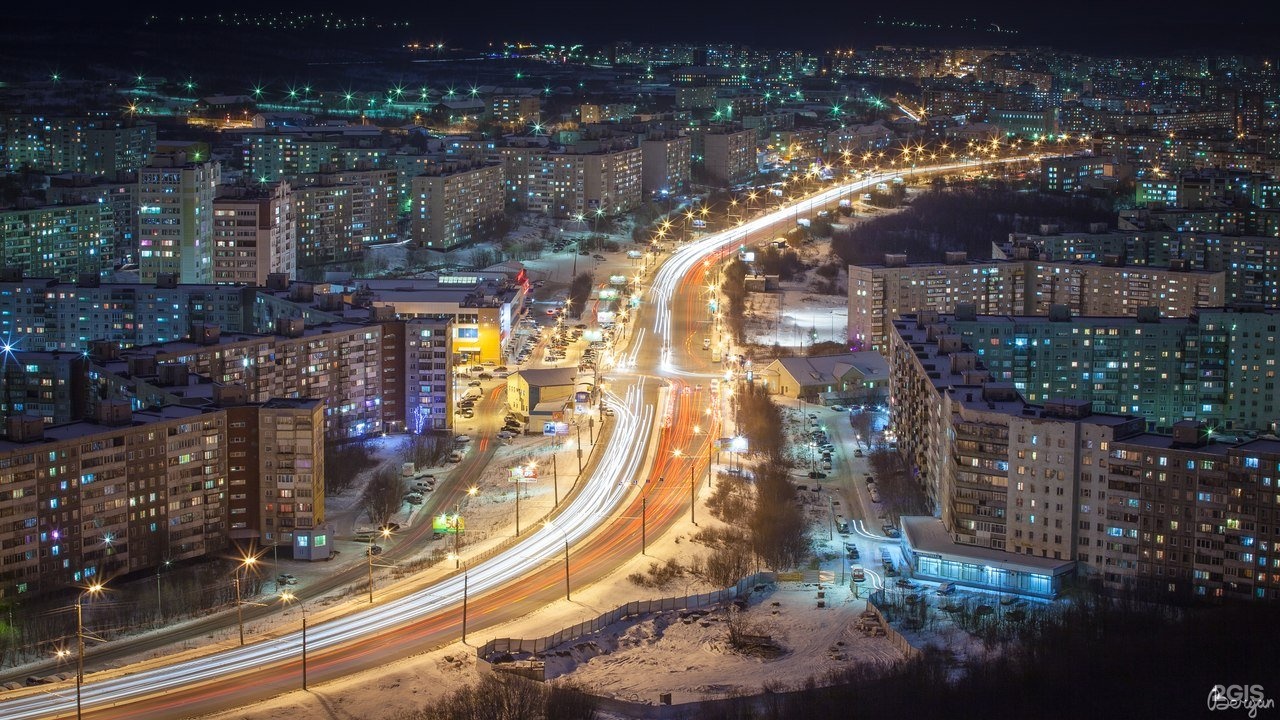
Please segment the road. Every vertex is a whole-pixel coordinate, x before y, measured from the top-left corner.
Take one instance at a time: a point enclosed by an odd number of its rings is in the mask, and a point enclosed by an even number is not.
[[[464,573],[468,591],[468,631],[526,614],[559,596],[568,574],[568,589],[604,575],[638,550],[642,525],[660,532],[688,507],[689,494],[698,490],[710,456],[712,433],[702,426],[720,405],[689,386],[704,384],[712,375],[703,351],[688,344],[701,335],[707,315],[701,294],[711,259],[753,238],[794,224],[794,216],[833,204],[841,197],[893,176],[883,173],[827,190],[734,228],[693,241],[673,253],[655,273],[652,287],[636,317],[628,354],[635,372],[615,372],[607,401],[615,410],[612,431],[593,471],[571,499],[565,500],[556,519],[525,535],[519,543],[431,586],[313,626],[306,632],[309,677],[313,683],[358,672],[452,641],[460,632]],[[295,631],[198,658],[136,671],[128,668],[88,676],[82,692],[86,713],[92,717],[185,717],[236,707],[298,687],[303,634]],[[11,720],[65,716],[74,713],[74,685],[64,683],[6,693],[0,703],[0,715]],[[467,467],[477,472],[488,448],[481,437]],[[450,493],[436,500],[446,506],[466,490],[456,482]],[[404,548],[430,530],[425,525],[411,532]],[[660,428],[656,442],[649,446],[655,424]],[[662,380],[642,371],[654,367]],[[957,163],[933,171],[968,167]],[[659,394],[659,385],[665,382],[670,392]]]

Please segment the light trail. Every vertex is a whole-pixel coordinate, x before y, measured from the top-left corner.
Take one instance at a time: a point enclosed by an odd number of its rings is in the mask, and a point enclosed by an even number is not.
[[[644,464],[645,443],[654,422],[654,409],[642,404],[644,379],[640,379],[621,396],[605,392],[615,412],[616,428],[596,470],[581,491],[555,520],[539,527],[516,546],[468,569],[469,593],[477,596],[499,587],[541,565],[561,560],[565,540],[574,545],[598,527],[592,520],[608,516],[626,496],[629,484],[621,479],[637,476]],[[162,667],[93,682],[90,674],[82,688],[82,702],[87,712],[96,707],[123,705],[169,691],[261,671],[267,667],[293,660],[301,654],[301,632],[294,632],[248,645]],[[463,577],[456,574],[413,594],[350,615],[309,626],[307,639],[308,655],[406,625],[453,606],[462,598]],[[9,720],[47,718],[74,712],[74,698],[69,687],[53,693],[42,687],[34,694],[0,703],[0,715]]]

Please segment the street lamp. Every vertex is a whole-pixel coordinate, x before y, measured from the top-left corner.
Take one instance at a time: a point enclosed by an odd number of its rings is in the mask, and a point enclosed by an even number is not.
[[[561,533],[564,540],[565,587],[566,593],[566,601],[570,600],[570,575],[569,552],[569,540],[565,532],[549,520],[544,522],[545,527],[556,530]]]
[[[236,596],[237,617],[239,633],[239,643],[242,647],[245,643],[242,607],[241,576],[243,570],[247,576],[247,571],[256,564],[258,558],[253,555],[247,555],[242,558],[240,563],[235,572],[234,581]]]
[[[171,561],[165,560],[161,565],[157,566],[156,575],[157,607],[157,613],[161,620],[163,617],[161,587],[161,571],[171,565]]]
[[[461,530],[460,525],[460,506],[461,500],[455,504],[455,513],[453,522],[455,539],[454,545],[455,567],[457,569],[460,556],[459,554],[460,534]],[[478,487],[472,486],[466,493],[468,498],[473,497],[478,493]]]
[[[374,589],[372,572],[373,564],[373,542],[375,538],[380,538],[384,540],[390,537],[392,531],[386,526],[380,528],[379,535],[370,537],[369,544],[366,552],[368,573],[368,589],[369,603],[373,605],[374,599],[373,593]]]
[[[467,626],[468,596],[468,582],[469,568],[466,563],[461,563],[464,574],[463,599],[462,610],[462,642],[466,644]],[[460,563],[460,557],[454,553],[455,562]]]
[[[307,691],[307,653],[306,644],[307,622],[305,604],[300,597],[288,590],[284,590],[280,595],[281,602],[286,604],[291,601],[297,600],[302,614],[301,649],[301,662],[302,690]]]
[[[100,583],[93,583],[80,593],[76,600],[77,644],[76,702],[76,714],[77,720],[82,717],[82,705],[81,694],[84,672],[84,638],[82,606],[85,595],[96,596],[103,592],[104,586]]]

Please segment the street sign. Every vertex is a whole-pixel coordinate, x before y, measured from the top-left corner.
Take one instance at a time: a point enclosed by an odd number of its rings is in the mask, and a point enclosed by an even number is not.
[[[553,422],[544,422],[544,426],[543,433],[544,436],[554,436],[557,434],[556,430],[557,423]]]

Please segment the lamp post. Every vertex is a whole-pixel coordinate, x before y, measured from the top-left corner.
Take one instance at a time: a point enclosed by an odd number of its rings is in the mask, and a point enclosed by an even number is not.
[[[236,597],[237,618],[239,634],[239,643],[242,647],[245,643],[242,607],[241,572],[244,571],[247,575],[247,570],[255,565],[257,561],[257,557],[252,555],[246,555],[241,560],[240,564],[237,568],[235,573],[234,582]]]
[[[566,601],[570,600],[570,581],[569,546],[569,540],[566,533],[561,529],[555,525],[549,520],[544,522],[545,527],[557,530],[561,534],[564,539],[564,553],[565,579]]]
[[[157,615],[163,620],[162,598],[161,591],[161,571],[172,563],[166,559],[161,565],[157,566],[156,577],[157,607]]]
[[[301,647],[301,662],[302,690],[307,691],[307,622],[305,604],[301,599],[290,591],[286,590],[280,594],[281,602],[287,603],[294,600],[298,600],[298,605],[302,614]]]
[[[76,716],[78,720],[82,717],[82,706],[81,693],[84,671],[84,638],[82,606],[85,595],[96,596],[102,592],[104,588],[101,583],[93,583],[77,596],[76,604],[77,640],[76,704]]]
[[[460,561],[460,535],[461,531],[460,520],[460,501],[455,504],[454,529],[455,540],[454,544],[455,568],[457,568]],[[473,486],[467,490],[467,497],[474,497],[478,491],[478,487]]]
[[[461,564],[464,572],[463,600],[462,607],[462,642],[466,644],[467,626],[469,568],[466,563],[460,562],[460,557],[455,554],[453,558],[455,562]]]
[[[376,537],[384,540],[390,537],[392,531],[385,526],[380,529],[379,535],[371,537],[369,541],[369,545],[366,552],[367,566],[368,591],[369,603],[373,605],[374,599],[374,590],[372,570],[373,566],[373,542]]]

